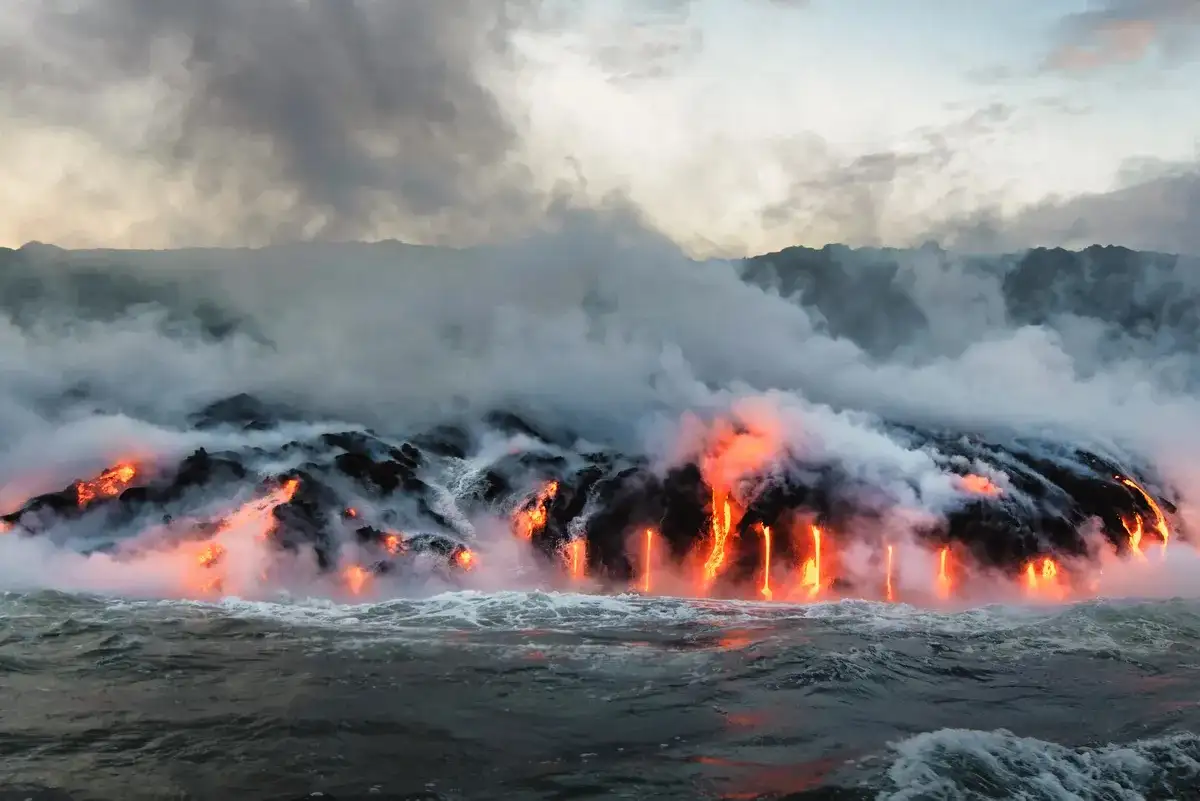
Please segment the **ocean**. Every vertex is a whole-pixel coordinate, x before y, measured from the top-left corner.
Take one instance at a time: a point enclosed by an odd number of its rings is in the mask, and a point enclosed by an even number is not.
[[[4,595],[0,605],[0,741],[4,769],[0,799],[139,801],[143,799],[298,799],[323,792],[325,799],[664,799],[788,799],[792,801],[1160,800],[1200,798],[1200,603],[1192,601],[1094,601],[1072,605],[996,606],[942,612],[864,601],[782,604],[528,592],[460,592],[358,605],[306,600],[192,602],[136,600],[39,592]]]

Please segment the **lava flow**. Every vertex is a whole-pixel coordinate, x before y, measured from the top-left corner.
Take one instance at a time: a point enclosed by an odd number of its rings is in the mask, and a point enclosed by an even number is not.
[[[808,597],[814,598],[820,594],[823,588],[822,577],[822,530],[816,525],[811,525],[810,529],[813,547],[812,554],[803,564],[801,570],[801,586],[807,588]]]
[[[564,558],[572,581],[579,581],[584,578],[586,570],[586,541],[580,537],[571,540],[566,544]]]
[[[1116,476],[1118,481],[1137,492],[1148,504],[1155,518],[1154,529],[1162,539],[1162,552],[1165,559],[1166,549],[1170,539],[1170,530],[1162,509],[1155,499],[1139,484],[1128,477]],[[1140,531],[1142,525],[1139,518],[1138,526]]]
[[[545,528],[548,517],[548,506],[555,499],[559,487],[557,481],[550,481],[521,509],[516,514],[515,525],[518,533],[522,539],[529,540]]]
[[[1032,561],[1027,564],[1024,575],[1026,589],[1031,595],[1048,597],[1054,600],[1063,600],[1067,594],[1067,588],[1061,583],[1059,566],[1055,560],[1049,557],[1045,557],[1036,562]]]
[[[889,602],[895,601],[893,583],[893,568],[894,546],[889,544],[886,548],[885,573],[885,599]]]
[[[641,592],[649,594],[652,589],[652,561],[653,555],[654,533],[653,529],[647,528],[643,533],[642,573]]]
[[[712,498],[711,533],[711,546],[709,554],[703,566],[702,583],[703,592],[707,593],[725,565],[727,558],[727,547],[732,525],[732,515],[730,503],[727,499],[718,504],[717,496],[714,491]]]
[[[771,552],[771,531],[770,526],[762,526],[763,548],[763,573],[762,584],[760,592],[765,599],[770,600],[773,595],[770,582]]]
[[[938,597],[944,600],[949,598],[952,590],[952,583],[948,563],[950,554],[950,550],[948,546],[944,546],[939,550],[938,559],[938,571],[936,583],[936,593]]]
[[[78,506],[83,509],[99,498],[109,498],[118,495],[131,484],[138,473],[137,467],[131,463],[122,463],[104,471],[97,477],[88,481],[78,481],[75,485]]]

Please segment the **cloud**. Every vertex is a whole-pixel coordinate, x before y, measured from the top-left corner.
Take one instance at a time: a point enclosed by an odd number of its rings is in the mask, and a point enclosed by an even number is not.
[[[459,218],[502,210],[524,192],[528,177],[522,166],[509,158],[518,140],[517,129],[487,82],[511,65],[510,34],[537,6],[523,0],[451,0],[435,3],[358,0],[264,0],[252,3],[221,0],[117,0],[106,2],[28,4],[8,27],[0,84],[9,118],[38,121],[41,128],[86,133],[92,146],[135,165],[158,165],[159,200],[170,204],[169,185],[182,183],[191,197],[221,208],[224,223],[282,238],[317,235],[338,238],[362,235],[382,216],[401,215],[435,224],[450,209]]]
[[[1135,64],[1146,60],[1156,51],[1178,54],[1194,41],[1200,22],[1200,4],[1192,0],[1103,0],[1094,4],[1092,9],[1070,15],[1062,21],[1058,44],[1046,58],[1046,69],[1072,73],[1084,73],[1111,66]]]
[[[1049,198],[1006,215],[994,209],[973,212],[938,224],[930,233],[931,237],[952,247],[993,252],[1011,251],[1033,246],[1080,248],[1099,243],[1119,245],[1134,249],[1183,254],[1200,254],[1200,163],[1193,161],[1174,163],[1129,161],[1122,171],[1122,182],[1111,191],[1061,198]]]

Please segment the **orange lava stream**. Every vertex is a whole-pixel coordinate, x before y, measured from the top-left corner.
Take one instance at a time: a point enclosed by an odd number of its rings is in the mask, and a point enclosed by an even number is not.
[[[137,474],[137,467],[131,463],[121,463],[103,472],[94,479],[87,481],[78,481],[75,485],[78,506],[83,509],[97,499],[116,496],[129,486]]]
[[[384,538],[384,547],[390,555],[397,555],[405,549],[404,541],[401,535],[394,533],[388,533]]]
[[[548,517],[548,507],[558,493],[558,481],[550,481],[537,493],[532,503],[528,507],[517,512],[515,522],[518,535],[522,538],[528,540],[545,527]]]
[[[1121,520],[1129,538],[1129,545],[1131,553],[1139,560],[1145,560],[1146,556],[1141,547],[1141,542],[1144,535],[1144,524],[1142,519],[1139,515],[1132,526],[1125,520]]]
[[[1164,558],[1170,538],[1170,530],[1164,513],[1159,505],[1149,493],[1136,482],[1126,477],[1115,476],[1121,483],[1134,490],[1141,495],[1150,507],[1155,517],[1154,530],[1162,537],[1162,551]]]
[[[575,581],[583,580],[586,570],[586,540],[582,538],[577,538],[568,542],[565,547],[565,558],[571,578]]]
[[[477,562],[477,558],[475,554],[472,550],[464,548],[457,553],[454,558],[457,565],[464,570],[471,570]]]
[[[894,550],[893,546],[889,544],[886,549],[885,576],[885,595],[887,602],[895,601],[893,585],[893,554]]]
[[[246,527],[258,529],[257,538],[266,539],[275,526],[271,514],[275,507],[291,500],[299,486],[299,479],[290,479],[277,489],[260,498],[245,503],[223,519],[217,530],[216,535],[235,529]],[[219,566],[226,549],[219,543],[210,540],[204,544],[197,557],[197,566],[206,572],[195,580],[188,580],[185,586],[194,587],[199,586],[203,595],[221,591],[223,584],[222,576],[210,576],[207,572]]]
[[[644,533],[643,562],[641,592],[650,594],[652,587],[652,561],[654,534],[653,529],[647,528]]]
[[[810,528],[813,542],[813,555],[803,563],[801,586],[807,587],[809,597],[816,597],[822,590],[822,530],[817,526],[813,524]]]
[[[936,593],[938,597],[944,600],[949,598],[951,593],[952,585],[948,564],[950,549],[947,545],[939,550],[939,565],[936,586]]]
[[[1048,556],[1041,559],[1028,562],[1025,569],[1024,580],[1027,591],[1033,595],[1045,595],[1061,600],[1066,596],[1066,589],[1060,582],[1059,577],[1060,571],[1057,562]]]
[[[727,558],[727,541],[731,531],[732,521],[732,512],[728,500],[724,500],[722,505],[723,513],[718,517],[718,509],[717,496],[714,491],[713,498],[712,525],[712,545],[710,553],[703,567],[703,585],[705,592],[709,589],[724,566]]]
[[[990,479],[984,476],[973,474],[960,477],[960,485],[966,490],[972,493],[994,497],[998,496],[1002,494],[1000,488]]]
[[[350,592],[355,595],[360,595],[369,581],[370,575],[367,570],[358,565],[350,565],[343,572],[343,577]]]
[[[767,600],[771,600],[773,595],[770,584],[770,565],[772,536],[770,527],[763,525],[762,529],[764,554],[763,555],[763,583],[760,591],[763,597]]]

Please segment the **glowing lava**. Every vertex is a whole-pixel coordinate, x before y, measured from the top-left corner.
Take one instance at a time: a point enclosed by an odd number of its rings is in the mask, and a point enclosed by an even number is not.
[[[644,533],[643,558],[642,583],[641,589],[643,593],[650,593],[652,586],[652,562],[654,533],[653,529],[647,528]]]
[[[712,544],[710,553],[703,567],[703,587],[707,591],[723,568],[727,559],[727,542],[731,531],[732,521],[732,512],[728,499],[719,505],[715,491],[712,497],[713,504],[711,525],[712,531]],[[718,512],[719,507],[722,511],[719,516]]]
[[[950,597],[952,586],[948,563],[950,552],[949,546],[943,546],[939,552],[939,562],[938,573],[936,583],[936,593],[939,598],[946,599]]]
[[[564,556],[572,580],[578,581],[584,578],[586,570],[586,540],[582,538],[576,538],[566,543]]]
[[[75,485],[78,507],[83,508],[99,498],[113,497],[119,494],[130,485],[138,472],[136,466],[131,463],[121,463],[103,472],[95,478],[89,481],[78,481]]]
[[[819,595],[822,590],[822,530],[817,526],[813,524],[810,528],[813,545],[812,556],[804,562],[801,569],[802,575],[801,586],[808,588],[808,594],[811,598]]]
[[[762,586],[760,591],[763,597],[767,600],[771,600],[772,593],[770,582],[771,532],[770,526],[762,525],[763,547],[763,575]]]
[[[385,548],[389,554],[395,556],[405,549],[403,537],[395,533],[388,533],[384,538],[383,543]]]
[[[370,575],[367,570],[358,565],[350,565],[343,572],[343,578],[352,594],[359,596],[369,581]]]
[[[969,474],[959,478],[960,486],[965,490],[971,493],[993,497],[996,497],[1002,494],[1000,488],[988,477],[976,474]]]
[[[1167,546],[1170,538],[1170,531],[1164,514],[1160,506],[1149,493],[1136,482],[1126,477],[1115,476],[1121,483],[1134,490],[1141,495],[1150,507],[1155,517],[1154,529],[1162,538],[1162,551],[1165,559]]]
[[[210,568],[217,563],[225,553],[224,547],[217,543],[208,543],[198,556],[197,560],[201,567]]]
[[[893,565],[894,547],[889,544],[886,548],[885,571],[885,597],[888,602],[894,601],[893,576]]]
[[[548,507],[557,495],[559,486],[557,481],[550,481],[543,487],[525,507],[517,512],[515,521],[517,532],[523,539],[530,540],[534,535],[544,529],[548,518]]]
[[[465,570],[469,570],[473,568],[477,561],[475,553],[469,549],[464,548],[456,553],[454,557],[455,563],[461,568]]]
[[[1137,516],[1132,525],[1127,521],[1123,519],[1122,523],[1128,535],[1128,540],[1130,551],[1137,559],[1144,560],[1146,557],[1140,545],[1144,535],[1144,525],[1141,517]]]
[[[1048,556],[1038,560],[1034,560],[1027,563],[1024,575],[1025,586],[1029,593],[1035,595],[1048,595],[1060,599],[1064,597],[1066,593],[1059,580],[1059,567],[1056,561]]]

